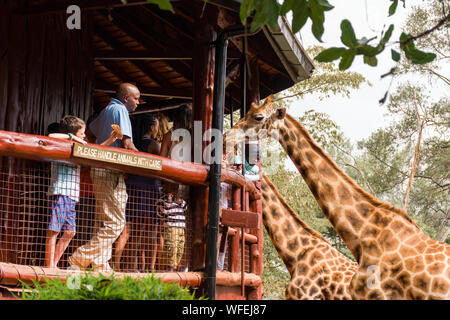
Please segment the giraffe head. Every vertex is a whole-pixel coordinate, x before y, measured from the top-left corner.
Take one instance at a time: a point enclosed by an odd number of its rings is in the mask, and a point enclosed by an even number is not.
[[[271,94],[262,105],[259,105],[252,103],[246,115],[235,124],[226,134],[224,140],[224,144],[226,147],[227,153],[235,148],[238,143],[251,140],[258,140],[265,137],[274,135],[284,119],[286,114],[286,108],[277,108],[272,103],[273,97]]]

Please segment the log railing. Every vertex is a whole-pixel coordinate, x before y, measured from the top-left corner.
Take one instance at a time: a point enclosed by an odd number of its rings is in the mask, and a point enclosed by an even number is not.
[[[144,176],[182,184],[193,185],[201,185],[206,186],[208,183],[208,175],[209,167],[203,164],[188,162],[188,163],[157,156],[152,157],[162,160],[162,170],[158,171],[97,160],[73,157],[72,152],[73,142],[49,137],[20,133],[4,131],[0,131],[0,156],[8,156],[32,160],[45,161],[64,161],[84,166],[95,167],[100,167],[122,171],[126,173]],[[255,186],[251,181],[245,179],[238,173],[233,170],[227,169],[222,170],[222,181],[239,186],[244,186],[249,193],[252,199],[259,199],[260,195]],[[95,145],[95,147],[106,150],[123,152],[124,149],[118,148]],[[148,156],[147,153],[126,150],[132,155],[137,155]]]

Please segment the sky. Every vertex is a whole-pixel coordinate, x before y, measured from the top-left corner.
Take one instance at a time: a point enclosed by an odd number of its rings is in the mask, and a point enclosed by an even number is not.
[[[397,49],[393,46],[386,48],[382,54],[378,56],[378,67],[371,67],[364,64],[361,56],[356,56],[352,66],[347,70],[361,73],[373,86],[364,85],[358,90],[352,92],[350,99],[338,96],[320,101],[316,96],[310,95],[292,104],[288,112],[294,116],[299,116],[307,110],[311,109],[328,114],[332,120],[340,126],[346,137],[354,143],[359,140],[367,138],[376,130],[387,125],[391,120],[385,116],[386,110],[386,105],[380,106],[379,101],[388,89],[391,81],[391,77],[379,78],[382,74],[387,73],[395,64],[391,57],[391,48]],[[335,7],[333,10],[325,12],[325,32],[322,38],[323,44],[315,39],[311,32],[311,25],[309,21],[297,35],[304,47],[319,44],[326,48],[334,46],[344,46],[340,39],[341,33],[340,24],[343,19],[347,19],[352,23],[357,38],[379,36],[371,44],[378,43],[381,30],[386,30],[391,23],[395,25],[391,41],[398,39],[403,25],[411,6],[421,4],[423,0],[407,0],[405,9],[400,0],[394,16],[388,18],[388,10],[391,2],[387,0],[328,0]],[[408,76],[408,81],[417,82],[423,81],[417,76]],[[394,91],[400,80],[394,80],[390,92]],[[441,95],[444,89],[436,87],[434,94]]]

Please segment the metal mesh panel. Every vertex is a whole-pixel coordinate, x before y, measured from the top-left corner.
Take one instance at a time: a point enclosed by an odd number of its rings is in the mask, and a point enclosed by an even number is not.
[[[58,268],[68,268],[71,263],[83,267],[106,268],[111,267],[118,271],[127,272],[162,271],[170,270],[169,262],[177,263],[175,270],[188,272],[191,252],[192,226],[189,199],[185,199],[187,204],[184,238],[184,244],[177,259],[169,255],[170,248],[162,236],[166,220],[157,215],[157,206],[163,204],[164,194],[161,189],[156,186],[144,188],[140,185],[125,183],[128,178],[119,172],[112,172],[102,169],[77,168],[77,166],[62,164],[57,165],[37,162],[35,167],[18,172],[7,172],[3,170],[0,174],[0,261],[33,266],[52,266],[52,258]],[[121,214],[125,209],[126,215]]]

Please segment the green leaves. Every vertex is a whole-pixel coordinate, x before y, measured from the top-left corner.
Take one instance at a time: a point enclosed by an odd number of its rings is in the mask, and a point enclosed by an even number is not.
[[[175,12],[172,6],[172,5],[169,0],[147,0],[147,2],[152,3],[158,5],[158,7],[162,10],[167,10],[173,12],[171,13],[175,13]]]
[[[354,30],[349,20],[343,20],[341,23],[341,29],[342,33],[341,38],[342,43],[351,48],[357,46],[358,42],[355,35]]]
[[[307,4],[307,0],[297,0],[295,4],[291,7],[293,12],[292,29],[294,33],[296,33],[303,27],[307,20],[310,15],[310,10]]]
[[[364,62],[365,63],[371,66],[377,66],[377,58],[374,56],[364,56],[363,60]]]
[[[346,50],[346,48],[340,47],[332,47],[322,51],[320,54],[315,57],[316,60],[320,62],[330,62],[332,61],[340,58]]]
[[[277,26],[277,21],[280,14],[280,4],[275,0],[246,0],[241,2],[239,15],[243,25],[247,25],[247,19],[253,14],[251,23],[250,28],[252,32],[256,30],[266,24],[268,24],[271,28],[275,29]]]
[[[391,15],[395,14],[398,4],[398,0],[390,0],[392,3],[389,8],[389,16],[393,16]],[[405,7],[405,0],[401,0],[403,3],[403,7]]]
[[[391,54],[392,60],[395,60],[393,61],[398,62],[400,59],[401,58],[400,53],[399,54],[396,50],[392,49],[391,50]]]
[[[242,1],[241,5],[240,6],[240,12],[239,12],[241,23],[245,26],[247,23],[247,18],[254,9],[255,11],[254,3],[253,5],[253,0],[248,0],[246,1]]]
[[[389,40],[391,37],[392,33],[394,29],[394,25],[391,24],[386,32],[382,38],[382,39],[380,43],[380,45],[384,46]]]
[[[381,52],[384,48],[384,44],[388,41],[392,32],[393,26],[390,27],[381,41],[379,45],[375,47],[368,45],[369,39],[365,38],[357,39],[351,23],[346,19],[341,22],[341,40],[343,44],[347,46],[347,48],[341,47],[333,47],[325,50],[315,57],[316,60],[320,62],[329,62],[341,58],[339,69],[344,70],[348,69],[352,64],[356,55],[363,55],[365,63],[372,66],[377,66],[377,60],[375,56]]]
[[[372,46],[368,44],[373,39],[368,39],[364,37],[360,39],[357,38],[352,25],[348,20],[344,19],[341,23],[341,42],[348,47],[347,48],[339,47],[335,47],[327,49],[314,58],[320,62],[329,62],[341,58],[339,69],[344,70],[348,69],[352,64],[356,55],[362,55],[364,63],[371,66],[377,66],[378,61],[376,56],[382,52],[392,35],[395,26],[391,24],[384,34],[382,34],[380,42],[377,46]]]
[[[45,279],[45,283],[40,283],[33,279],[33,287],[27,285],[22,283],[29,292],[22,292],[22,300],[196,300],[195,293],[191,293],[185,288],[180,287],[178,284],[173,284],[163,283],[161,278],[155,278],[153,274],[149,274],[141,279],[134,279],[130,277],[125,277],[122,279],[117,278],[113,275],[110,276],[96,275],[89,273],[79,274],[79,282],[77,287],[70,286],[60,279]]]
[[[266,17],[267,17],[267,21],[269,25],[273,30],[277,27],[277,23],[278,19],[280,6],[276,0],[267,0],[269,1],[265,1],[267,5],[264,6],[263,11],[264,12]]]
[[[355,50],[349,49],[351,50],[347,50],[342,54],[342,58],[341,61],[339,65],[339,69],[341,70],[345,70],[349,68],[353,62],[354,58],[356,53]]]
[[[409,34],[403,33],[402,33],[400,37],[400,46],[401,48],[404,52],[406,57],[410,60],[415,64],[422,64],[427,63],[432,61],[436,58],[436,54],[432,53],[428,53],[420,50],[416,48],[412,38]]]
[[[389,16],[392,16],[395,12],[397,8],[398,2],[398,0],[390,0],[392,3],[390,7],[389,8]]]
[[[312,32],[313,34],[316,38],[317,39],[322,42],[321,38],[323,34],[324,30],[324,9],[318,0],[309,0],[308,2],[308,6],[310,9],[310,17],[312,21]]]
[[[240,7],[240,18],[242,23],[246,25],[247,19],[251,16],[251,31],[254,31],[266,24],[267,24],[274,30],[277,26],[277,20],[280,15],[285,16],[288,12],[292,11],[293,15],[292,24],[292,29],[294,33],[297,33],[305,24],[309,18],[312,22],[312,28],[311,30],[315,37],[320,41],[324,31],[324,25],[325,17],[324,12],[335,8],[326,1],[328,0],[285,0],[281,5],[275,0],[242,0]]]

